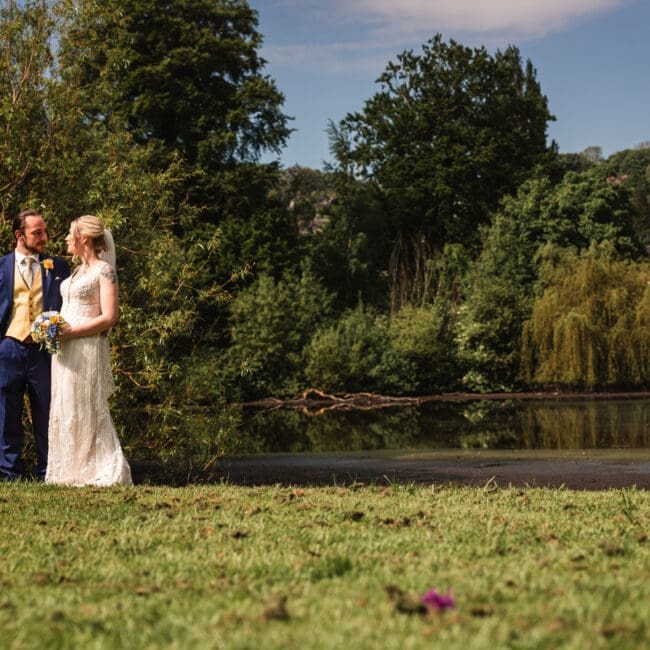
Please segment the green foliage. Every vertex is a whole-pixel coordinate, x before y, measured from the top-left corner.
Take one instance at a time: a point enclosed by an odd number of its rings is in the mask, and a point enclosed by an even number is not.
[[[411,391],[415,388],[412,377],[415,371],[414,365],[398,355],[391,345],[389,322],[386,317],[378,316],[360,304],[356,309],[346,311],[336,323],[316,333],[306,352],[307,365],[306,370],[307,381],[312,386],[325,391],[339,393],[368,391],[382,393],[399,393]]]
[[[83,0],[75,3],[74,41],[63,46],[73,48],[77,67],[86,83],[93,84],[102,74],[113,89],[110,104],[98,101],[96,117],[104,117],[115,114],[124,116],[137,141],[159,140],[169,150],[180,151],[187,160],[205,170],[217,170],[225,163],[238,160],[254,160],[267,148],[278,150],[287,136],[286,119],[280,112],[282,97],[271,80],[263,74],[264,61],[259,54],[262,39],[257,29],[257,12],[244,0],[215,1],[177,0],[162,9],[155,0],[112,0],[101,2]]]
[[[158,205],[158,218],[152,227],[127,221],[122,233],[131,235],[121,278],[121,318],[116,333],[117,340],[115,360],[119,378],[118,409],[120,420],[139,446],[161,449],[180,442],[180,436],[188,436],[187,419],[199,405],[213,411],[221,404],[212,390],[199,391],[197,385],[188,396],[186,372],[205,362],[205,351],[209,349],[216,335],[214,323],[209,316],[227,296],[225,289],[210,280],[211,268],[216,265],[220,239],[218,231],[208,232],[207,226],[196,223],[190,237],[179,238],[172,233],[180,221],[186,229],[192,219],[191,214],[174,214],[174,203],[163,208],[164,203]],[[137,207],[122,197],[122,208],[129,217],[137,213]],[[150,191],[148,198],[160,201],[162,197]],[[157,180],[162,183],[170,179],[164,177]]]
[[[558,153],[555,157],[544,164],[543,169],[546,174],[553,180],[554,184],[560,182],[565,175],[569,172],[583,173],[593,167],[595,163],[591,160],[583,153]]]
[[[646,245],[650,245],[650,148],[625,150],[612,155],[607,162],[607,168],[610,174],[611,181],[620,184],[631,193],[631,201],[634,213],[632,224],[639,239]]]
[[[381,91],[367,101],[363,112],[349,115],[341,126],[351,132],[352,146],[349,155],[362,172],[376,179],[383,189],[393,215],[411,232],[422,231],[427,237],[434,236],[437,243],[464,240],[479,223],[484,222],[503,194],[516,188],[530,170],[546,156],[546,124],[552,118],[530,62],[523,68],[518,49],[511,47],[491,57],[484,48],[470,49],[451,41],[447,45],[439,34],[423,46],[420,56],[408,51],[398,56],[380,77]]]
[[[427,266],[438,257],[446,243],[462,243],[472,249],[477,242],[478,225],[486,223],[503,195],[514,191],[538,164],[546,162],[555,153],[546,146],[546,125],[552,118],[531,62],[523,66],[518,49],[512,46],[491,56],[485,48],[467,48],[453,41],[445,44],[439,34],[423,46],[419,55],[409,51],[400,54],[378,79],[382,89],[366,102],[362,112],[349,114],[333,134],[333,147],[341,170],[373,179],[377,184],[391,229],[392,258],[391,279],[399,296],[398,306],[410,301],[431,298],[427,290],[433,283]]]
[[[624,256],[637,256],[642,249],[631,227],[633,213],[628,194],[620,185],[608,180],[606,170],[597,167],[580,174],[569,172],[555,187],[544,175],[531,179],[521,186],[516,196],[505,198],[489,229],[484,231],[485,240],[482,252],[469,273],[467,299],[462,307],[458,333],[458,343],[461,356],[467,366],[466,385],[472,389],[486,391],[511,389],[516,386],[520,366],[521,334],[524,321],[529,318],[540,273],[539,249],[547,244],[578,250],[606,241]]]
[[[522,320],[527,311],[528,300],[518,292],[513,292],[514,284],[507,278],[498,276],[478,281],[470,300],[459,309],[459,317],[456,333],[459,360],[464,371],[462,382],[466,389],[479,392],[509,391],[514,389],[519,358],[519,344]]]
[[[3,219],[10,222],[14,215],[26,206],[36,207],[49,217],[50,235],[61,235],[67,230],[69,215],[78,215],[86,211],[85,190],[102,164],[110,165],[116,162],[116,158],[111,158],[105,131],[100,132],[82,120],[79,85],[61,83],[57,53],[53,46],[59,35],[54,9],[45,1],[7,2],[0,12],[0,204]],[[10,231],[3,229],[3,248],[7,250],[11,237]]]
[[[278,151],[289,134],[280,91],[265,74],[256,11],[243,0],[179,0],[162,10],[154,0],[33,0],[5,3],[0,10],[0,248],[11,249],[10,219],[23,207],[38,208],[49,221],[52,253],[63,253],[63,236],[72,217],[96,212],[113,231],[117,244],[122,319],[112,334],[116,380],[115,415],[120,430],[132,444],[169,455],[186,454],[195,445],[205,458],[235,445],[236,416],[222,410],[226,400],[294,394],[310,383],[332,391],[427,392],[455,388],[464,373],[466,386],[483,390],[516,386],[523,323],[530,316],[539,281],[539,248],[548,243],[580,251],[607,239],[624,258],[637,257],[647,236],[649,160],[645,151],[621,152],[605,162],[581,154],[558,156],[546,143],[546,124],[552,118],[530,62],[523,65],[516,47],[492,55],[435,37],[417,54],[405,52],[380,76],[380,92],[329,132],[337,166],[325,172],[258,163],[262,151]],[[592,370],[575,373],[596,378],[607,355],[607,386],[620,380],[637,386],[647,370],[613,370],[642,363],[613,357],[601,343],[594,347]],[[575,309],[558,334],[570,349],[594,338],[594,322]],[[233,284],[254,272],[257,277],[226,307]],[[631,324],[611,331],[623,341]]]
[[[223,375],[227,388],[235,398],[238,392],[242,399],[247,399],[277,395],[292,395],[304,388],[304,350],[318,327],[330,314],[331,297],[312,274],[305,272],[298,276],[286,276],[278,281],[265,274],[260,275],[251,286],[240,292],[230,305],[230,333],[231,343],[223,358]]]
[[[585,388],[590,389],[615,386],[646,387],[650,384],[650,269],[647,263],[635,264],[617,259],[609,246],[591,247],[580,255],[569,253],[549,258],[543,273],[545,288],[543,294],[535,301],[530,320],[524,324],[522,344],[522,375],[527,383],[535,385]]]
[[[46,77],[51,61],[49,42],[53,29],[53,25],[44,2],[26,2],[24,8],[15,2],[5,2],[0,10],[0,204],[3,214],[8,210],[12,212],[21,187],[39,171],[38,163],[43,154],[49,151],[50,140],[47,136],[49,123],[44,96],[48,88]]]
[[[406,306],[389,319],[359,304],[356,309],[344,312],[336,323],[316,333],[306,353],[307,362],[306,373],[309,384],[323,390],[337,393],[370,391],[380,393],[399,394],[436,392],[454,387],[458,380],[458,368],[447,316],[439,309],[430,305],[421,307]]]
[[[427,305],[420,307],[407,305],[393,315],[390,321],[390,338],[392,347],[398,357],[406,367],[413,366],[412,377],[414,391],[418,394],[427,394],[447,391],[457,387],[460,379],[460,367],[453,338],[453,331],[449,316],[442,307]]]
[[[186,165],[184,181],[177,186],[177,200],[195,207],[199,221],[219,225],[222,237],[220,255],[212,264],[205,280],[218,285],[244,267],[279,276],[284,272],[296,271],[298,258],[297,233],[289,215],[268,196],[280,181],[277,166],[257,163],[262,151],[279,151],[289,133],[287,118],[281,111],[283,96],[264,72],[265,61],[260,57],[262,38],[257,29],[257,12],[243,0],[217,2],[182,0],[161,11],[156,2],[113,1],[101,3],[85,0],[77,13],[73,32],[66,50],[76,54],[76,65],[70,68],[93,87],[101,83],[107,93],[98,101],[94,93],[89,98],[92,118],[125,126],[137,142],[155,145],[159,155],[152,162],[164,167],[177,157]],[[224,324],[218,309],[205,308],[201,320]]]
[[[326,179],[331,194],[319,212],[324,223],[322,230],[307,238],[305,244],[307,261],[313,273],[321,277],[326,287],[336,295],[336,304],[339,309],[354,308],[359,300],[382,309],[386,306],[388,260],[390,255],[389,227],[374,183],[360,181],[340,172],[329,173]]]
[[[172,152],[161,165],[160,149],[155,143],[137,144],[116,116],[106,114],[94,120],[90,100],[109,107],[114,89],[108,75],[98,75],[89,82],[81,73],[82,64],[93,42],[75,21],[89,7],[62,2],[13,4],[1,14],[0,27],[8,45],[0,58],[0,80],[5,91],[0,98],[0,141],[2,173],[2,249],[8,251],[11,245],[10,221],[21,208],[35,207],[48,219],[53,253],[63,251],[62,239],[71,219],[83,213],[97,213],[112,231],[116,240],[121,309],[120,320],[111,337],[117,387],[113,404],[114,418],[127,443],[143,453],[182,456],[193,449],[222,454],[235,439],[229,437],[237,420],[223,412],[223,396],[208,386],[189,388],[183,378],[206,363],[206,350],[213,350],[220,337],[219,318],[221,303],[229,297],[225,287],[233,279],[217,271],[222,238],[219,229],[202,218],[202,211],[182,198],[195,173]],[[106,50],[105,66],[117,65],[121,53]],[[57,42],[61,48],[51,52],[47,46]],[[116,42],[107,38],[106,47]]]
[[[269,202],[269,206],[256,211],[246,218],[234,216],[224,219],[220,225],[220,230],[223,236],[219,259],[215,270],[223,276],[243,266],[247,266],[259,273],[266,274],[279,279],[285,273],[297,273],[300,265],[303,243],[300,239],[294,218],[291,214],[281,206]]]
[[[608,178],[605,169],[600,165],[582,174],[568,173],[560,184],[554,188],[540,215],[548,232],[555,228],[555,234],[546,240],[565,246],[572,246],[579,249],[587,248],[593,242],[609,241],[619,253],[628,256],[640,255],[642,249],[632,227],[633,212],[629,193],[618,183]]]
[[[505,198],[500,212],[496,214],[490,228],[484,231],[485,239],[481,254],[471,267],[467,280],[466,301],[460,306],[456,337],[460,357],[466,370],[463,382],[467,388],[481,392],[513,389],[519,364],[520,334],[523,321],[530,312],[533,289],[537,276],[536,250],[547,235],[545,220],[540,215],[541,206],[552,189],[548,180],[543,178],[529,181],[523,185],[516,198]]]

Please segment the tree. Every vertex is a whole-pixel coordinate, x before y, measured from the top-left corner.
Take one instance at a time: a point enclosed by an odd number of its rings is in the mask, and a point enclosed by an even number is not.
[[[45,130],[42,125],[47,124],[41,96],[44,80],[43,70],[49,66],[49,51],[47,43],[50,30],[46,8],[41,6],[30,13],[20,11],[14,2],[4,4],[0,11],[0,118],[2,126],[0,146],[0,188],[5,199],[21,184],[29,173],[33,158],[39,153],[41,138]],[[32,130],[26,127],[30,117],[28,111],[37,118],[33,120],[35,127],[37,123],[41,126]],[[22,145],[22,149],[17,145],[19,141]]]
[[[543,215],[550,241],[565,247],[574,247],[580,250],[588,248],[591,244],[609,241],[617,252],[625,257],[635,257],[643,253],[643,248],[634,232],[633,223],[634,213],[629,192],[601,166],[597,166],[583,173],[568,173],[560,184],[554,188],[545,205]]]
[[[632,150],[623,150],[612,155],[607,161],[608,172],[611,181],[621,185],[630,192],[634,212],[633,227],[639,239],[647,245],[650,244],[650,147],[643,147],[642,143]]]
[[[40,2],[13,3],[0,12],[1,55],[0,60],[0,115],[1,183],[0,247],[7,252],[11,245],[11,220],[21,208],[36,208],[46,217],[52,238],[50,252],[62,252],[64,235],[72,218],[85,213],[98,214],[113,232],[117,245],[117,268],[120,281],[120,321],[111,336],[117,388],[113,411],[120,431],[131,444],[149,450],[179,450],[178,430],[197,431],[195,425],[210,408],[215,426],[219,418],[217,390],[188,385],[191,380],[205,370],[218,331],[213,319],[205,319],[205,313],[215,313],[227,294],[223,286],[229,277],[216,277],[211,270],[217,265],[220,240],[217,227],[200,220],[200,209],[178,199],[187,180],[188,167],[172,155],[164,166],[160,164],[159,151],[152,143],[140,144],[113,120],[90,120],[87,99],[92,96],[108,104],[113,87],[100,77],[86,87],[70,61],[73,21],[63,4]],[[58,50],[54,45],[66,41],[66,50]]]
[[[13,237],[10,226],[14,215],[27,206],[37,207],[49,220],[51,234],[56,235],[60,227],[60,207],[75,205],[73,197],[90,177],[79,163],[92,137],[84,138],[80,129],[76,88],[70,87],[65,109],[57,73],[56,50],[52,45],[56,40],[56,20],[46,0],[24,2],[6,1],[0,9],[0,191],[2,251],[9,251]],[[76,209],[66,214],[80,214]]]
[[[339,310],[356,307],[360,299],[365,303],[385,309],[387,287],[385,267],[390,251],[387,222],[373,182],[362,181],[342,172],[329,172],[326,176],[332,199],[321,210],[323,229],[305,238],[306,261],[313,273],[321,278],[325,286],[336,295],[336,306]]]
[[[265,62],[259,54],[262,38],[257,29],[257,12],[244,0],[178,0],[162,3],[155,0],[111,0],[99,3],[94,0],[76,1],[75,23],[70,32],[72,41],[66,43],[73,48],[85,82],[94,82],[102,73],[115,88],[110,104],[97,102],[95,118],[106,118],[115,113],[125,117],[136,140],[142,142],[159,141],[169,150],[180,151],[187,160],[206,170],[213,170],[233,161],[254,161],[266,149],[278,151],[288,134],[286,119],[280,109],[283,99],[272,81],[262,73]]]
[[[223,368],[222,377],[231,392],[232,398],[247,399],[276,395],[291,396],[304,389],[305,350],[318,326],[328,317],[331,311],[331,298],[312,274],[306,272],[298,276],[287,276],[277,281],[263,273],[230,303],[230,332],[231,344],[219,362]]]
[[[77,74],[90,91],[87,112],[89,119],[123,122],[138,143],[156,143],[160,147],[163,165],[171,154],[179,154],[187,162],[193,175],[186,188],[194,205],[208,205],[203,218],[218,219],[237,210],[251,212],[253,208],[242,196],[241,187],[262,183],[266,173],[265,166],[252,165],[264,151],[279,151],[289,134],[288,119],[281,111],[283,97],[271,79],[263,73],[265,62],[259,54],[262,38],[257,29],[257,12],[244,0],[178,0],[162,3],[157,0],[69,0],[74,6],[73,22],[61,44],[67,54],[72,73]],[[95,96],[91,90],[99,79],[112,90],[107,96]]]
[[[584,153],[566,153],[558,155],[544,166],[544,171],[555,184],[559,183],[569,171],[580,173],[592,168],[595,163],[588,158]]]
[[[633,212],[628,192],[617,183],[608,180],[607,170],[598,166],[580,174],[569,172],[556,187],[545,175],[531,179],[522,185],[516,196],[505,198],[490,227],[484,230],[484,246],[468,277],[467,299],[462,308],[458,331],[460,354],[467,367],[466,384],[471,388],[481,390],[511,389],[516,385],[519,372],[523,322],[530,317],[540,277],[540,249],[549,244],[563,250],[583,251],[591,246],[605,243],[624,258],[637,258],[643,250],[631,227]]]
[[[312,339],[306,351],[306,375],[309,385],[325,391],[343,393],[365,391],[398,394],[411,391],[415,388],[417,366],[404,354],[400,355],[391,343],[391,333],[388,318],[374,313],[361,303],[354,309],[345,311],[337,321],[328,327],[322,327]],[[402,341],[407,347],[409,342]]]
[[[616,386],[646,387],[650,381],[650,342],[648,336],[650,324],[650,270],[647,265],[633,264],[618,259],[610,245],[606,244],[593,247],[579,255],[572,252],[564,255],[553,250],[548,256],[543,272],[545,291],[535,302],[530,319],[524,324],[522,350],[522,372],[527,383],[535,385],[587,388],[591,389]]]
[[[546,144],[547,123],[552,117],[530,61],[524,66],[515,46],[491,55],[483,48],[470,49],[451,41],[446,45],[439,34],[423,46],[420,56],[408,51],[399,55],[378,79],[382,89],[366,102],[362,112],[350,114],[341,122],[335,135],[335,151],[340,168],[375,181],[381,192],[393,234],[393,273],[416,285],[425,283],[423,277],[415,272],[419,260],[438,256],[446,243],[476,244],[479,225],[485,223],[503,195],[515,190],[535,166],[546,161],[555,151]]]
[[[603,161],[602,147],[598,146],[593,146],[593,145],[585,148],[582,153],[583,156],[592,163],[599,163]]]

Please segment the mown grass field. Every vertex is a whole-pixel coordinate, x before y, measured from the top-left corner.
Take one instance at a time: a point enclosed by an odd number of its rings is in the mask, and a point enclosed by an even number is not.
[[[592,492],[540,489],[499,489],[490,484],[480,488],[352,485],[345,487],[242,487],[230,484],[176,488],[142,486],[116,489],[71,489],[26,483],[0,485],[0,648],[581,648],[643,648],[649,646],[650,546],[648,539],[649,492],[632,489]],[[431,588],[454,594],[457,608],[441,613],[418,613],[417,597]]]

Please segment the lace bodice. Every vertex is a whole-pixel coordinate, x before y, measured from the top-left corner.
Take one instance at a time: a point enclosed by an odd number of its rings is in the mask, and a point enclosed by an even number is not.
[[[84,273],[81,267],[77,267],[71,276],[62,282],[61,291],[63,302],[61,312],[66,321],[71,324],[77,324],[85,320],[99,316],[101,313],[99,280],[102,270],[109,266],[107,263],[94,265]]]

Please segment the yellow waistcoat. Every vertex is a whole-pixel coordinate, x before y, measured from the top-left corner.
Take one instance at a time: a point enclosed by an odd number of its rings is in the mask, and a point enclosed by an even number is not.
[[[21,341],[25,340],[30,334],[31,325],[39,314],[42,312],[42,282],[40,269],[36,267],[31,289],[27,287],[26,283],[16,268],[14,275],[13,302],[12,314],[6,336],[12,337]]]

